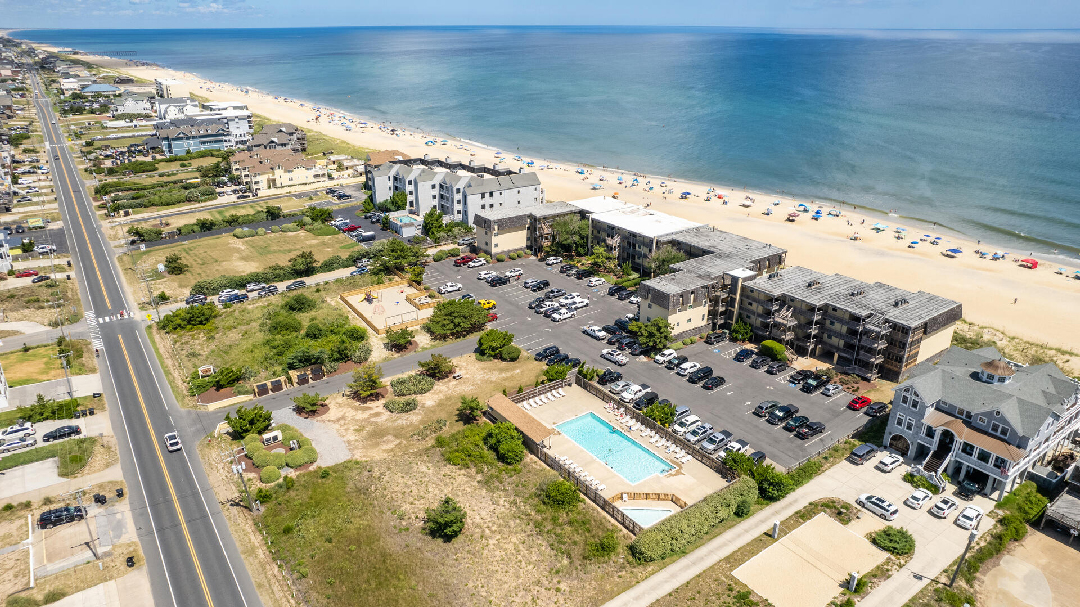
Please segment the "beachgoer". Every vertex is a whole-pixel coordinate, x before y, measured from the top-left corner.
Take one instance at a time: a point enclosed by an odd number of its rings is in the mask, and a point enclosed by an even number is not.
[[[1017,304],[1018,300],[1018,298],[1014,298],[1014,300],[1013,304]]]

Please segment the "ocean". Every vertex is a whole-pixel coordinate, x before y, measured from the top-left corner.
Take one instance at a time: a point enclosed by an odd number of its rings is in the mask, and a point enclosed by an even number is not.
[[[93,52],[136,51],[137,58],[218,80],[335,107],[359,116],[456,136],[518,153],[567,162],[581,162],[691,180],[849,203],[938,223],[976,238],[1025,251],[1080,253],[1080,32],[767,31],[713,28],[534,27],[346,28],[197,30],[22,30],[16,37]]]

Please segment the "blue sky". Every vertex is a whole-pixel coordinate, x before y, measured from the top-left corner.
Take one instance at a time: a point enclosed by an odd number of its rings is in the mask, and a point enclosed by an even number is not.
[[[559,0],[480,2],[447,2],[443,0],[411,0],[403,2],[360,0],[323,0],[317,3],[297,0],[0,0],[0,28],[167,28],[404,25],[692,25],[775,28],[960,29],[1080,29],[1080,0],[609,0]]]

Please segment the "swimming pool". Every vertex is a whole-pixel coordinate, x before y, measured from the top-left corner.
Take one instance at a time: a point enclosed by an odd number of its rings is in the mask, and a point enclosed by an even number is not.
[[[591,411],[580,416],[557,425],[557,429],[573,441],[605,464],[630,483],[636,484],[654,475],[663,474],[675,468],[673,466],[612,426]]]
[[[645,528],[650,527],[673,513],[674,509],[654,508],[625,507],[620,509],[636,522]]]

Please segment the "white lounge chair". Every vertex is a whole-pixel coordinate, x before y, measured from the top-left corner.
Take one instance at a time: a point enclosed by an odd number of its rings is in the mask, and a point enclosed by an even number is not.
[[[667,450],[665,450],[669,453],[672,453],[676,447],[675,446],[674,444],[670,444],[667,448]]]
[[[606,490],[606,485],[601,484],[596,488],[601,492]]]
[[[565,393],[562,388],[559,388],[555,390],[555,391],[560,398],[565,396]]]

